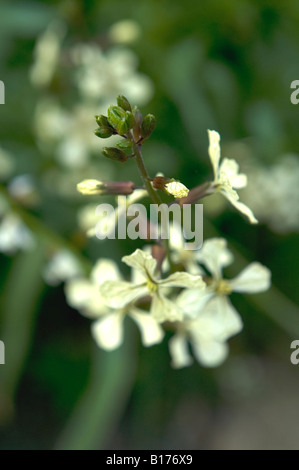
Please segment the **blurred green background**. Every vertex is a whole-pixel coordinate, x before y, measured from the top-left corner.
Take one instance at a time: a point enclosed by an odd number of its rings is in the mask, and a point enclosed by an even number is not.
[[[299,158],[298,108],[290,102],[290,83],[299,78],[299,4],[293,1],[195,0],[176,1],[170,0],[101,0],[30,1],[1,1],[0,8],[0,78],[5,84],[5,105],[0,105],[0,214],[2,218],[13,211],[26,225],[35,241],[30,249],[9,246],[13,236],[0,224],[0,278],[1,288],[0,337],[6,344],[6,365],[0,365],[0,449],[217,449],[299,448],[298,437],[299,409],[298,404],[299,368],[290,363],[290,342],[299,338],[298,282],[299,196]],[[89,321],[66,304],[62,282],[48,282],[44,272],[54,253],[63,248],[72,252],[86,271],[100,256],[111,257],[116,261],[136,248],[136,241],[101,241],[86,238],[77,213],[89,203],[98,203],[98,198],[86,199],[76,193],[76,183],[87,177],[140,180],[132,161],[120,168],[101,157],[100,142],[93,136],[93,115],[112,103],[118,93],[126,93],[139,104],[142,111],[157,115],[157,128],[143,152],[151,175],[159,171],[180,180],[190,188],[211,178],[208,150],[207,129],[215,129],[221,134],[223,155],[237,160],[252,184],[241,199],[253,209],[262,223],[252,227],[229,207],[215,200],[204,200],[204,237],[225,236],[237,262],[226,273],[229,277],[236,274],[249,262],[257,260],[269,267],[273,275],[273,289],[267,293],[246,298],[235,294],[232,300],[244,320],[244,330],[230,342],[231,355],[222,366],[211,371],[196,364],[184,370],[171,370],[166,341],[149,349],[142,348],[135,328],[128,321],[125,344],[118,350],[110,354],[97,349],[90,336]],[[95,61],[102,59],[98,71],[102,81],[98,89]]]

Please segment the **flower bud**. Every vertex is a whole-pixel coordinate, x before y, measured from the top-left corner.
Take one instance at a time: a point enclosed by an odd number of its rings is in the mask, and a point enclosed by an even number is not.
[[[133,128],[133,133],[135,141],[138,142],[141,138],[141,127],[143,118],[142,114],[139,109],[135,106],[132,111],[134,118],[135,122]]]
[[[115,144],[117,148],[126,153],[132,154],[132,151],[133,143],[131,140],[127,139],[123,139]]]
[[[106,147],[102,149],[102,152],[105,157],[116,161],[125,162],[128,158],[128,156],[122,151],[115,147]]]
[[[124,111],[121,107],[117,106],[110,106],[108,109],[108,121],[110,125],[114,128],[119,135],[124,135],[129,131],[130,127],[130,123],[132,120],[131,115],[133,114],[128,111]]]
[[[187,187],[178,181],[161,176],[156,176],[153,180],[153,188],[161,190],[168,194],[173,196],[177,199],[184,198],[188,196],[189,190]]]
[[[152,133],[156,125],[156,119],[154,115],[150,114],[149,114],[144,117],[141,128],[141,134],[143,138],[149,138]]]
[[[94,132],[94,133],[97,137],[104,138],[102,139],[108,138],[115,133],[111,127],[98,127]]]
[[[132,109],[131,106],[128,100],[125,96],[121,95],[118,95],[117,98],[117,102],[118,106],[122,108],[125,111],[130,111],[131,113]]]
[[[81,194],[88,195],[131,195],[134,191],[134,183],[130,181],[120,182],[107,181],[107,182],[90,179],[91,180],[84,180],[77,185],[77,189]]]

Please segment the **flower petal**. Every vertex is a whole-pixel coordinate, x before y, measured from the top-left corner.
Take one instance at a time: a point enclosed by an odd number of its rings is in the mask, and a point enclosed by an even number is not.
[[[116,281],[121,279],[121,274],[115,262],[110,259],[103,258],[98,260],[92,270],[91,275],[91,279],[95,284],[99,286],[104,282],[108,280],[112,280]]]
[[[65,293],[68,304],[73,308],[79,310],[81,314],[90,318],[96,318],[101,315],[106,314],[109,310],[102,297],[100,294],[99,289],[87,279],[75,279],[66,283],[65,288]]]
[[[237,162],[233,159],[230,159],[224,158],[220,166],[220,180],[223,175],[227,178],[227,179],[233,188],[239,189],[243,188],[247,186],[247,175],[243,174],[239,174],[239,166]]]
[[[130,315],[138,325],[141,335],[142,343],[145,347],[160,343],[164,337],[164,331],[154,318],[150,314],[143,311],[134,307],[130,308]]]
[[[153,296],[151,307],[151,314],[155,320],[159,323],[166,321],[174,322],[175,321],[181,321],[183,317],[183,312],[175,303],[164,296],[158,293]]]
[[[193,352],[195,357],[199,363],[206,367],[216,367],[220,365],[224,362],[228,355],[228,347],[227,343],[210,340],[202,340],[200,344],[195,343],[191,342]]]
[[[155,278],[155,270],[157,265],[156,261],[150,254],[143,251],[138,249],[130,255],[122,257],[122,261],[129,266],[140,271],[146,279],[149,277],[153,279]]]
[[[243,323],[239,314],[225,295],[216,295],[206,305],[204,309],[200,313],[197,320],[195,320],[192,328],[189,330],[194,339],[198,334],[198,343],[204,337],[213,339],[221,342],[225,341],[232,336],[242,331]]]
[[[237,277],[229,281],[228,281],[233,291],[237,292],[252,293],[256,293],[265,291],[270,288],[271,282],[271,272],[268,268],[257,262],[253,262],[246,267]]]
[[[213,276],[217,279],[221,278],[222,268],[223,268],[231,264],[233,260],[233,256],[231,252],[227,249],[227,241],[222,238],[213,238],[204,242],[202,248],[196,252],[196,257],[197,261],[203,263]]]
[[[214,175],[214,181],[217,182],[218,180],[218,174],[220,155],[220,136],[218,132],[212,130],[208,130],[209,142],[209,148],[208,150],[210,159],[212,164]]]
[[[197,318],[200,312],[205,306],[210,299],[214,296],[214,292],[208,288],[203,290],[195,289],[186,289],[178,296],[176,300],[176,304],[180,306],[184,313],[184,317],[187,319],[193,319]]]
[[[221,192],[226,198],[237,210],[243,214],[249,219],[250,223],[254,224],[258,223],[258,221],[255,217],[251,209],[243,203],[236,199],[235,194],[234,196],[230,190],[229,192],[226,188],[222,188]]]
[[[113,350],[117,348],[122,344],[124,335],[123,328],[123,322],[124,316],[118,312],[116,312],[98,320],[91,325],[91,331],[92,335],[98,346],[106,350]]]
[[[170,355],[171,355],[171,366],[174,368],[181,368],[189,366],[194,362],[189,352],[188,347],[187,339],[185,335],[179,333],[171,337],[168,343]]]
[[[206,285],[202,279],[202,277],[197,275],[193,275],[186,272],[175,272],[169,276],[165,279],[157,281],[160,287],[180,287],[201,289],[205,289]]]
[[[139,298],[143,297],[148,294],[148,290],[145,284],[135,285],[129,282],[121,281],[105,281],[100,287],[100,292],[104,299],[107,304],[108,305],[113,308],[121,308],[133,301]]]

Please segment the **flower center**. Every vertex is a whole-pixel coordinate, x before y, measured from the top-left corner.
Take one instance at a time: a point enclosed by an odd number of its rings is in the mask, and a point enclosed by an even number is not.
[[[158,286],[152,279],[148,278],[147,283],[147,287],[151,295],[152,295],[157,291],[158,287]]]
[[[218,283],[215,289],[216,293],[217,293],[220,295],[229,295],[232,293],[232,289],[228,281],[221,279]]]

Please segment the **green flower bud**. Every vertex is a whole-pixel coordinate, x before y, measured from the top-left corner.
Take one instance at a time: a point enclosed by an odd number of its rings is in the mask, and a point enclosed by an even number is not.
[[[126,121],[129,127],[129,129],[132,129],[135,123],[135,120],[133,115],[132,112],[128,111],[126,111]]]
[[[102,149],[102,152],[105,157],[116,161],[125,162],[128,158],[128,156],[122,151],[117,148],[113,147],[106,147]]]
[[[150,114],[149,114],[144,117],[141,127],[141,134],[143,138],[149,138],[152,133],[156,125],[156,119],[154,115]]]
[[[131,113],[132,109],[131,106],[128,100],[125,96],[121,95],[118,95],[117,98],[117,102],[118,106],[122,108],[122,109],[126,111],[130,111]]]
[[[133,129],[133,133],[135,141],[137,142],[140,140],[141,136],[141,127],[143,118],[142,114],[139,109],[135,106],[133,109],[133,114],[135,122]]]
[[[128,131],[130,128],[130,124],[129,126],[127,112],[122,109],[121,107],[117,106],[110,106],[108,109],[108,121],[111,126],[116,130],[119,135],[125,135]]]
[[[132,153],[133,142],[132,141],[128,139],[124,139],[117,143],[116,142],[116,147],[126,153]]]
[[[103,115],[95,115],[95,118],[97,123],[99,127],[111,127],[110,125],[107,117]]]
[[[111,127],[99,127],[99,128],[94,131],[94,132],[96,136],[104,139],[109,137],[115,133]]]

